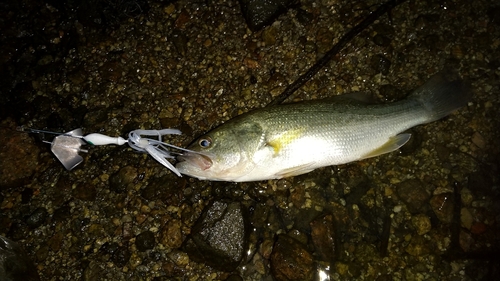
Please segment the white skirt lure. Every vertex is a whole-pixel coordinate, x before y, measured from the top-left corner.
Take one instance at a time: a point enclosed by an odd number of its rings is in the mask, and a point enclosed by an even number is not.
[[[127,139],[120,137],[112,137],[98,133],[93,133],[83,136],[81,129],[76,129],[65,133],[61,133],[21,127],[17,127],[17,131],[25,131],[31,133],[45,133],[57,135],[52,142],[45,141],[43,142],[51,144],[51,149],[54,154],[67,170],[71,170],[83,161],[83,158],[77,153],[82,152],[88,152],[87,150],[81,149],[81,145],[88,144],[95,146],[102,145],[122,145],[126,143],[133,149],[151,155],[154,159],[181,178],[181,173],[166,159],[175,159],[174,155],[181,155],[183,151],[187,152],[196,153],[196,152],[163,142],[161,136],[170,135],[182,135],[181,131],[176,129],[148,130],[143,130],[139,129],[130,132]],[[157,139],[145,137],[143,136],[157,137]],[[173,148],[176,152],[169,150]]]

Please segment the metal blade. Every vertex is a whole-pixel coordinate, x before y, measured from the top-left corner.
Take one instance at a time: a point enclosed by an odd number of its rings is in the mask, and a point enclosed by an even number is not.
[[[78,153],[82,150],[80,148],[85,142],[77,136],[82,136],[82,130],[79,128],[61,135],[55,137],[51,144],[51,150],[54,154],[68,171],[72,170],[74,168],[84,160]]]

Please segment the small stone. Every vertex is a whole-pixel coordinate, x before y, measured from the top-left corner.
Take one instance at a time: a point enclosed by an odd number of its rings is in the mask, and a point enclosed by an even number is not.
[[[181,222],[178,220],[174,220],[175,219],[168,221],[168,222],[163,229],[162,233],[161,234],[161,240],[163,245],[174,249],[178,248],[182,245],[183,241],[183,237],[181,229]]]
[[[389,72],[391,64],[391,62],[389,59],[382,55],[373,55],[371,59],[371,65],[372,69],[376,71],[378,73],[380,73],[384,75],[387,75]]]
[[[477,235],[482,234],[487,230],[487,225],[481,222],[474,222],[472,225],[470,230],[471,232],[472,233]]]
[[[474,240],[470,232],[462,230],[461,232],[460,230],[459,240],[459,244],[463,251],[468,252],[475,241]]]
[[[449,193],[443,193],[434,196],[431,198],[430,203],[432,209],[440,221],[446,223],[451,223],[451,222],[453,218],[453,207],[454,209],[453,195]]]
[[[120,246],[122,247],[118,247],[113,253],[111,259],[114,264],[119,267],[121,267],[125,266],[128,262],[131,256],[131,253],[129,249],[125,246]]]
[[[27,133],[14,133],[16,125],[11,119],[5,119],[0,125],[0,151],[0,191],[4,188],[9,188],[22,185],[29,182],[30,176],[34,173],[38,166],[38,159],[40,152],[38,146],[36,146],[32,138]]]
[[[118,61],[108,61],[103,64],[99,69],[102,78],[108,80],[112,82],[118,82],[122,76],[123,69],[123,65]]]
[[[314,220],[310,223],[311,229],[311,236],[315,251],[321,261],[333,262],[335,255],[335,236],[333,216],[331,215],[326,215],[318,218]]]
[[[28,226],[32,228],[36,228],[44,224],[48,216],[48,213],[46,209],[42,207],[38,207],[40,208],[35,209],[27,219],[26,222]]]
[[[112,175],[109,180],[110,184],[110,190],[111,190],[117,193],[122,193],[126,191],[128,189],[129,185],[133,184],[133,183],[137,176],[137,171],[134,167],[130,166],[126,166],[122,168],[118,171],[118,172]]]
[[[467,208],[462,208],[461,211],[461,225],[467,229],[470,229],[474,220],[474,219],[469,209]]]
[[[271,255],[271,272],[276,281],[304,281],[313,280],[314,275],[313,258],[304,245],[286,235],[281,234],[278,237]]]
[[[288,6],[292,5],[296,1],[292,0],[240,0],[241,10],[249,28],[253,31],[258,31],[263,27],[269,24],[277,17],[288,9]]]
[[[430,248],[428,244],[429,244],[422,236],[416,235],[411,238],[411,240],[409,244],[405,249],[407,253],[413,256],[420,256],[428,254],[430,252],[429,249]]]
[[[53,252],[57,252],[60,250],[64,236],[65,235],[61,232],[58,232],[47,241],[48,245]]]
[[[185,34],[185,33],[179,30],[175,30],[171,33],[173,34],[170,37],[175,47],[175,48],[179,54],[184,56],[187,53],[188,49],[188,38]]]
[[[343,276],[347,276],[349,273],[349,268],[348,264],[341,262],[336,262],[334,266],[334,271],[338,273],[339,275]]]
[[[145,231],[138,235],[137,235],[135,243],[137,248],[140,252],[143,252],[147,250],[153,249],[155,245],[155,237],[153,232],[149,231]]]
[[[417,179],[411,179],[400,183],[397,186],[397,193],[400,198],[406,205],[408,209],[411,213],[416,213],[426,204],[428,199],[429,199],[430,195],[425,189],[422,182]]]
[[[262,33],[262,39],[264,42],[266,46],[270,46],[276,44],[277,31],[275,26],[270,26],[266,28],[265,28]]]
[[[480,133],[476,132],[475,132],[472,137],[472,141],[477,147],[481,149],[485,149],[486,145],[486,142],[484,138]]]
[[[169,254],[169,258],[178,266],[186,266],[189,262],[190,260],[188,254],[185,253],[180,251],[176,251],[174,250]]]
[[[83,201],[93,201],[96,199],[97,193],[95,186],[91,185],[87,185],[79,184],[72,190],[72,196]]]
[[[431,230],[431,222],[429,217],[423,214],[418,214],[414,216],[413,216],[411,220],[412,220],[412,223],[416,230],[419,235],[423,235]]]
[[[473,200],[474,199],[472,194],[470,190],[466,187],[465,187],[460,191],[461,197],[462,205],[466,206],[470,206]]]
[[[391,44],[391,39],[384,35],[378,34],[374,36],[373,39],[372,39],[375,44],[382,47],[386,47]]]
[[[226,277],[225,281],[243,281],[242,277],[238,275],[234,274],[232,274],[227,278]]]

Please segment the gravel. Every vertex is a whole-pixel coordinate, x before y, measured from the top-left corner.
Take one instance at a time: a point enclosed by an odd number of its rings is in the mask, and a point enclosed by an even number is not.
[[[185,133],[165,140],[178,146],[186,146],[196,137],[238,114],[267,105],[332,46],[334,42],[382,1],[315,1],[305,0],[260,31],[251,32],[244,22],[238,1],[95,1],[60,4],[29,1],[1,5],[1,134],[4,145],[0,149],[0,234],[22,245],[43,280],[270,280],[294,273],[273,265],[279,257],[295,251],[307,256],[305,276],[315,275],[317,280],[494,280],[500,276],[499,268],[492,266],[500,251],[499,167],[500,45],[499,5],[492,1],[406,1],[354,39],[334,60],[296,93],[292,100],[318,99],[356,91],[369,92],[381,102],[399,100],[440,70],[451,70],[470,83],[474,95],[468,106],[442,120],[410,129],[415,141],[405,150],[341,166],[328,167],[294,178],[242,184],[206,182],[186,177],[178,178],[149,157],[123,147],[90,147],[82,164],[72,171],[66,171],[40,139],[50,140],[50,136],[25,135],[16,131],[17,125],[63,132],[82,127],[85,134],[96,132],[125,137],[130,130],[176,127]],[[204,209],[219,198],[241,204],[251,225],[244,257],[236,269],[229,272],[192,260],[181,248]],[[334,249],[315,251],[321,237],[335,241]],[[291,264],[301,264],[291,255]]]

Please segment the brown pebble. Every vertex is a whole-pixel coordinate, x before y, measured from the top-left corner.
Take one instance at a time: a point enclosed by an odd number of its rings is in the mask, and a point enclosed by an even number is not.
[[[454,209],[453,195],[449,193],[443,193],[434,196],[431,198],[430,203],[432,209],[440,221],[446,223],[451,223],[451,222],[453,218],[453,207]]]
[[[313,280],[313,273],[314,271],[312,255],[307,250],[304,245],[287,235],[281,234],[278,237],[271,255],[271,272],[276,281],[300,281]]]
[[[335,252],[335,234],[333,216],[329,214],[320,217],[314,220],[310,223],[311,229],[311,236],[315,251],[321,260],[325,261],[330,262],[334,260]]]

